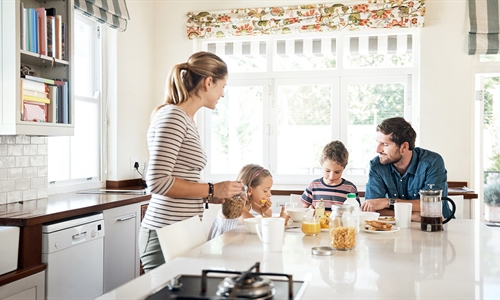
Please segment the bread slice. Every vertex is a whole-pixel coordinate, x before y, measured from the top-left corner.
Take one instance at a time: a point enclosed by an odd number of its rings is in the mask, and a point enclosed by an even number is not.
[[[390,231],[393,229],[391,228],[377,228],[367,224],[366,226],[365,224],[365,228],[366,230],[375,231]]]
[[[392,228],[392,224],[383,222],[381,222],[373,220],[365,220],[365,224],[366,224],[378,229],[382,229],[391,230]]]

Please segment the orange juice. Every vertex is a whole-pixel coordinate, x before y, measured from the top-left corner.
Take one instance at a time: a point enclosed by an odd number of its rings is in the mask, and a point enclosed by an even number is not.
[[[305,221],[302,224],[302,232],[306,235],[316,235],[320,233],[321,229],[320,223],[317,221],[313,222],[309,222]]]

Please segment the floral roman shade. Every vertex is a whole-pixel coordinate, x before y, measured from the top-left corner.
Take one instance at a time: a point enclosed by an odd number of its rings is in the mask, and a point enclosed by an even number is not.
[[[84,15],[93,19],[100,23],[106,24],[112,28],[117,29],[121,31],[125,31],[127,26],[127,20],[130,20],[129,15],[125,0],[75,0],[74,2],[75,8],[83,12]]]
[[[294,6],[269,7],[236,9],[206,12],[188,12],[187,33],[189,39],[221,38],[235,36],[248,36],[278,34],[283,34],[295,32],[323,32],[349,30],[356,30],[390,28],[409,28],[424,27],[425,0],[370,0],[366,2],[354,5],[334,4],[321,4]]]
[[[496,54],[500,53],[500,47],[499,43],[500,35],[499,6],[499,0],[468,0],[470,28],[468,42],[469,47],[468,52],[469,55],[480,54]]]

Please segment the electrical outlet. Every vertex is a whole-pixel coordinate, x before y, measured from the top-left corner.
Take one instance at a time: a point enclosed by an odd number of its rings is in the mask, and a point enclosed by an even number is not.
[[[131,157],[130,160],[130,170],[133,171],[135,170],[135,167],[134,166],[136,162],[139,163],[139,159],[138,161],[137,157]]]

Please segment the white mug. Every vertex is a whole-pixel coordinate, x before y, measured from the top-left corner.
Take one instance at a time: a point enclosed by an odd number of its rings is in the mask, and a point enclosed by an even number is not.
[[[394,206],[396,225],[397,226],[401,228],[401,229],[410,228],[411,219],[412,213],[412,204],[410,203],[395,203]]]
[[[277,217],[272,217],[270,218],[262,218],[261,223],[256,225],[256,232],[260,239],[263,243],[264,251],[267,252],[282,252],[282,249],[284,237],[284,223],[285,219]]]

